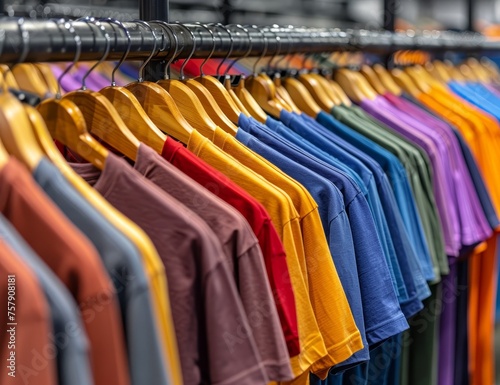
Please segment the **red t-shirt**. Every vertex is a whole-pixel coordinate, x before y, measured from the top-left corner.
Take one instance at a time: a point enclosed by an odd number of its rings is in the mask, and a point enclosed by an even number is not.
[[[235,208],[246,218],[258,240],[265,260],[267,274],[271,285],[290,356],[297,356],[300,352],[300,348],[294,295],[290,280],[284,247],[268,214],[264,207],[245,191],[224,175],[201,160],[173,139],[169,138],[165,142],[162,155],[168,161],[211,192]]]

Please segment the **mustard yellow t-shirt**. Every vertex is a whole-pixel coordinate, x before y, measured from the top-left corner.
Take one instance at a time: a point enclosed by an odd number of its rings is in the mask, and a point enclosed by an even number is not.
[[[260,175],[269,182],[282,189],[289,195],[300,216],[300,224],[305,252],[306,275],[309,282],[308,289],[310,298],[319,328],[329,354],[312,365],[312,371],[322,377],[326,377],[329,368],[347,359],[356,351],[363,347],[362,341],[332,259],[320,217],[317,204],[304,186],[287,175],[271,163],[243,145],[234,138],[220,129],[216,129],[212,140],[217,146],[240,162]]]
[[[326,347],[319,329],[310,299],[306,284],[307,278],[302,269],[305,254],[299,220],[300,218],[289,196],[281,189],[275,186],[221,150],[195,130],[190,137],[187,148],[203,160],[226,176],[250,194],[266,208],[282,242],[286,253],[288,267],[295,298],[298,324],[299,340],[301,351],[299,355],[291,358],[291,364],[294,375],[298,376],[308,370],[311,365],[327,355]]]

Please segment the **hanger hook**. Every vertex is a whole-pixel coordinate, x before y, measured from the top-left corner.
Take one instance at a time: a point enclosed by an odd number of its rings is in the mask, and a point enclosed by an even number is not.
[[[168,71],[170,66],[177,56],[178,55],[179,43],[177,34],[174,32],[172,26],[170,25],[166,22],[162,20],[155,20],[154,22],[158,22],[163,30],[164,28],[168,29],[173,37],[175,43],[175,47],[173,55],[170,57],[166,63],[165,68],[164,79],[166,80],[170,78]],[[161,51],[165,50],[166,44],[165,42],[165,45]],[[169,41],[171,41],[170,36],[169,37]]]
[[[103,55],[98,62],[93,65],[85,74],[82,79],[82,85],[81,90],[87,90],[86,84],[86,80],[92,71],[106,59],[109,54],[111,44],[111,40],[109,35],[100,21],[92,17],[87,17],[80,19],[77,19],[83,21],[88,24],[91,29],[90,22],[92,22],[101,32],[106,41],[106,46],[105,51]]]
[[[274,65],[278,70],[278,64],[284,60],[290,53],[292,44],[291,45],[292,39],[292,38],[289,32],[290,32],[290,29],[285,29],[286,35],[287,35],[288,45],[287,53],[285,55],[281,55],[281,58],[277,59],[279,60],[274,63]]]
[[[205,65],[212,56],[215,50],[215,36],[213,32],[213,31],[210,30],[206,24],[202,24],[198,22],[196,23],[201,27],[205,28],[211,35],[212,39],[212,48],[208,56],[209,57],[206,57],[200,66],[200,73],[201,77],[205,76],[203,69]]]
[[[132,43],[130,33],[128,29],[126,28],[122,22],[116,19],[109,18],[105,18],[104,21],[106,21],[111,24],[115,24],[122,28],[122,29],[125,33],[127,38],[127,46],[126,50],[122,56],[117,64],[112,71],[111,76],[111,86],[116,86],[115,78],[115,74],[116,72],[123,63],[130,52]]]
[[[256,30],[262,35],[264,42],[264,48],[261,55],[255,62],[253,66],[253,75],[255,78],[258,74],[257,73],[257,65],[260,60],[265,56],[268,50],[268,40],[266,36],[265,37],[265,32],[257,26],[253,25],[250,27]]]
[[[63,24],[66,29],[72,34],[75,44],[76,49],[74,58],[72,62],[60,75],[57,80],[58,87],[57,92],[55,96],[56,99],[60,99],[62,95],[61,92],[61,86],[62,80],[67,73],[78,63],[81,53],[81,38],[77,33],[73,25],[73,21],[69,20],[61,19],[58,21],[53,20],[60,31],[60,25]]]
[[[230,49],[229,49],[227,54],[219,64],[217,68],[216,73],[217,78],[218,78],[220,74],[220,70],[224,62],[230,57],[233,50],[234,44],[234,40],[231,31],[222,24],[218,23],[214,26],[221,28],[226,31],[230,39]],[[222,37],[221,40],[222,42]]]
[[[267,66],[267,70],[268,72],[271,68],[271,66],[272,62],[277,55],[279,55],[279,54],[281,50],[281,39],[278,35],[277,32],[273,31],[273,28],[277,28],[274,26],[271,28],[269,28],[269,31],[273,33],[275,36],[275,37],[277,44],[277,48],[269,60]]]
[[[223,76],[226,77],[230,70],[238,61],[247,57],[248,57],[251,52],[253,44],[251,36],[247,28],[246,28],[239,24],[235,24],[234,26],[239,29],[243,30],[247,35],[247,37],[249,41],[249,47],[243,56],[237,58],[227,67]]]
[[[196,39],[194,33],[186,26],[180,23],[176,22],[175,24],[179,25],[181,27],[187,31],[191,36],[193,42],[193,46],[190,53],[189,54],[188,58],[185,59],[181,66],[180,71],[180,75],[179,80],[184,80],[185,79],[184,70],[185,67],[188,62],[192,57],[196,49]]]
[[[144,70],[147,64],[151,61],[152,57],[156,54],[157,42],[156,35],[153,29],[150,24],[144,21],[140,20],[135,20],[133,21],[139,24],[144,25],[150,30],[150,31],[154,41],[153,49],[148,57],[142,64],[139,69],[139,73],[138,82],[143,82],[144,78]]]
[[[12,64],[12,67],[25,61],[27,56],[29,52],[29,33],[28,31],[24,29],[24,25],[25,19],[20,17],[17,21],[18,26],[22,43],[22,49],[21,54],[18,61]],[[11,73],[11,67],[8,67],[8,68],[4,74],[4,80],[10,71]],[[8,90],[7,85],[5,85],[5,90],[3,90],[8,92]],[[6,84],[5,80],[3,84]]]

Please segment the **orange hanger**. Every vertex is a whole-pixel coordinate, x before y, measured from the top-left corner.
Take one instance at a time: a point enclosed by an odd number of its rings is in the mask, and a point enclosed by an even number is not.
[[[156,126],[147,114],[133,93],[124,87],[116,86],[115,79],[115,73],[129,54],[131,45],[131,40],[129,31],[119,20],[108,20],[109,23],[116,23],[124,30],[128,40],[128,46],[117,65],[112,69],[111,76],[111,85],[102,89],[99,93],[108,99],[122,118],[124,122],[136,138],[140,141],[145,143],[155,150],[157,153],[161,153],[167,136]]]
[[[110,37],[99,21],[96,21],[92,18],[87,18],[86,22],[93,22],[101,31],[106,40],[107,45],[104,53],[99,62],[93,65],[82,78],[82,86],[81,90],[71,92],[62,97],[75,103],[84,116],[89,132],[102,140],[130,159],[135,160],[140,143],[138,139],[133,135],[109,100],[101,94],[87,90],[85,83],[86,79],[95,67],[108,56],[110,48]]]
[[[402,90],[394,81],[394,80],[389,72],[383,65],[379,64],[375,64],[373,67],[373,71],[377,74],[380,81],[388,91],[394,95],[401,95],[402,91]]]

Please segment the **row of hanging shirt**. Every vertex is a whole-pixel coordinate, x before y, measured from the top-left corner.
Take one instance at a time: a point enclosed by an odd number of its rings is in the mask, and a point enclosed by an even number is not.
[[[455,68],[436,61],[433,66],[387,71],[382,66],[364,67],[362,72],[340,69],[332,80],[311,72],[273,82],[264,72],[232,87],[208,75],[184,81],[133,82],[121,87],[69,92],[61,100],[44,100],[35,110],[5,92],[1,96],[0,118],[2,202],[2,274],[15,274],[18,281],[16,376],[27,383],[98,384],[261,384],[274,382],[351,384],[493,384],[493,319],[496,278],[496,230],[500,191],[498,179],[498,72],[488,64],[470,61],[461,67],[468,80]],[[43,95],[53,91],[55,78],[44,65],[22,64],[9,71],[2,67],[4,83]],[[82,77],[88,73],[74,68],[63,80],[70,91]],[[91,72],[87,83],[98,89],[110,72]],[[2,358],[9,358],[8,344],[1,344]]]

